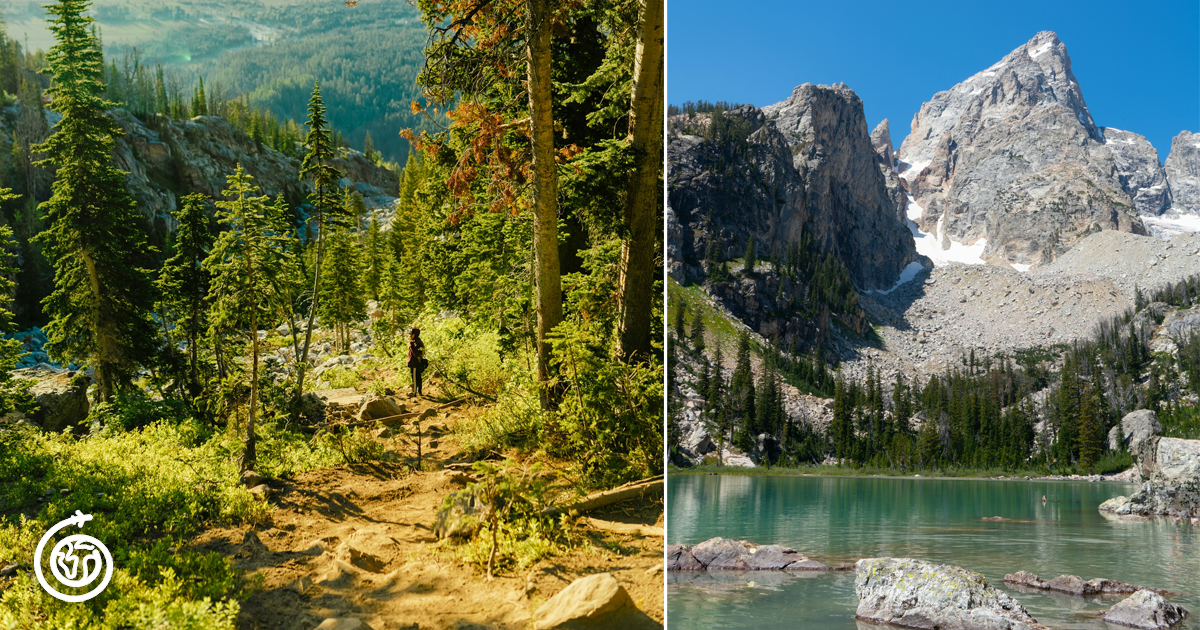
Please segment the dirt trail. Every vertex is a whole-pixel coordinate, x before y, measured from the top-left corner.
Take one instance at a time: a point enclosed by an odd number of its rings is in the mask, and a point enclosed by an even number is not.
[[[494,628],[503,629],[531,628],[536,607],[578,578],[603,571],[612,574],[631,596],[638,607],[661,625],[663,618],[663,539],[579,529],[586,542],[561,555],[547,557],[526,570],[504,572],[489,582],[477,567],[456,562],[450,553],[433,549],[438,540],[430,530],[443,497],[472,481],[467,473],[443,468],[463,459],[452,430],[457,419],[479,410],[461,409],[439,414],[438,421],[450,430],[424,445],[424,471],[413,471],[410,460],[346,465],[271,481],[273,510],[269,522],[257,528],[208,529],[191,542],[193,549],[223,553],[252,579],[261,575],[262,587],[244,601],[237,625],[248,630],[309,630],[328,618],[358,617],[373,630]],[[620,503],[590,515],[611,521],[663,526],[661,496]],[[437,405],[431,401],[399,400],[418,412]],[[394,449],[398,442],[384,439]]]

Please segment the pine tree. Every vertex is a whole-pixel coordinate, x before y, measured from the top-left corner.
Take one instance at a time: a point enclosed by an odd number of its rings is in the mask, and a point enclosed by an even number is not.
[[[674,326],[676,338],[681,341],[683,340],[685,331],[686,309],[687,305],[686,300],[681,298],[676,304]]]
[[[207,328],[208,296],[211,285],[211,273],[204,263],[210,253],[214,240],[209,218],[204,209],[207,196],[197,193],[183,197],[183,204],[176,214],[175,255],[165,262],[158,280],[158,286],[166,319],[173,322],[182,332],[188,348],[188,394],[193,399],[201,395],[202,387],[199,376],[199,348],[202,335]]]
[[[207,100],[204,84],[204,79],[200,76],[199,81],[193,101],[193,108],[195,116],[205,116],[209,115]]]
[[[365,318],[366,303],[362,288],[362,264],[356,250],[354,236],[346,229],[340,228],[329,235],[326,266],[322,270],[320,293],[321,298],[319,314],[324,324],[334,326],[341,352],[348,352],[350,344],[350,325]]]
[[[367,293],[374,300],[378,302],[380,298],[380,291],[384,273],[384,266],[386,262],[385,243],[381,232],[380,223],[376,213],[372,212],[370,223],[368,227],[365,242],[364,253],[366,257],[365,264],[366,270],[364,280]]]
[[[54,78],[50,91],[53,110],[63,115],[52,136],[35,150],[48,156],[40,164],[56,167],[57,175],[51,198],[40,206],[51,226],[37,238],[55,269],[55,290],[42,302],[49,317],[47,352],[62,362],[86,360],[94,367],[100,400],[111,401],[118,387],[132,376],[139,364],[151,356],[157,336],[149,315],[154,301],[152,286],[143,258],[151,252],[135,220],[134,203],[126,188],[125,175],[112,164],[113,139],[121,132],[103,113],[112,105],[104,101],[103,56],[87,27],[94,21],[86,15],[88,0],[62,0],[46,9],[56,17],[50,25],[57,42],[46,57]]]
[[[216,240],[205,265],[213,276],[209,297],[213,305],[210,317],[210,329],[215,339],[244,328],[247,332],[251,345],[250,395],[241,470],[252,469],[256,464],[256,424],[259,390],[259,344],[258,325],[273,307],[273,301],[278,298],[272,276],[275,271],[287,264],[283,237],[272,233],[272,223],[266,204],[267,196],[255,196],[258,189],[239,163],[236,172],[228,177],[228,187],[223,193],[227,200],[217,202],[219,220],[226,228]]]
[[[743,424],[743,430],[752,429],[756,414],[755,386],[753,380],[750,352],[750,341],[748,333],[743,332],[739,338],[735,370],[731,378],[730,384],[731,394],[734,400],[735,411]]]
[[[369,130],[365,135],[363,152],[365,157],[373,163],[378,162],[378,157],[374,147],[372,138]]]
[[[343,222],[337,183],[340,179],[340,173],[330,164],[336,155],[318,83],[314,87],[309,104],[308,132],[304,144],[309,149],[303,160],[300,175],[311,180],[314,189],[309,198],[314,210],[309,228],[316,231],[315,251],[313,255],[313,285],[304,342],[297,365],[297,379],[293,402],[298,404],[303,393],[303,386],[312,337],[314,320],[320,305],[320,288],[322,264],[325,254],[326,233],[328,229]]]
[[[754,236],[750,235],[747,242],[743,270],[743,274],[750,274],[754,273],[756,263],[755,240]]]
[[[170,101],[167,92],[162,66],[157,64],[156,70],[155,91],[155,104],[154,109],[156,113],[167,115],[169,114]]]
[[[15,332],[12,313],[4,306],[12,301],[16,288],[16,282],[12,279],[19,271],[16,264],[16,256],[13,252],[18,251],[18,244],[13,238],[12,227],[0,225],[0,332]],[[22,345],[17,339],[0,338],[0,386],[7,385],[12,370],[24,353]],[[10,189],[0,187],[0,203],[18,198]],[[12,409],[10,400],[0,399],[0,410],[7,412]],[[8,388],[0,388],[1,392]]]
[[[702,311],[698,307],[695,312],[690,332],[693,349],[697,355],[702,355],[705,348],[705,329]]]

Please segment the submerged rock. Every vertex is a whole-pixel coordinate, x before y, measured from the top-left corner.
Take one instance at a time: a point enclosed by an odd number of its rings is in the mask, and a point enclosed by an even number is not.
[[[856,618],[866,621],[915,628],[976,628],[992,630],[1045,630],[1014,598],[990,586],[981,574],[957,566],[904,558],[872,558],[859,560],[856,565],[855,591],[859,601]]]
[[[831,571],[832,567],[816,561],[790,548],[779,545],[759,545],[746,541],[717,537],[694,546],[684,545],[667,545],[667,571],[769,570],[806,571]]]
[[[1105,594],[1121,594],[1134,593],[1140,590],[1145,590],[1165,596],[1169,592],[1161,589],[1146,588],[1123,582],[1101,578],[1096,578],[1085,582],[1080,576],[1068,575],[1061,575],[1049,581],[1043,581],[1035,574],[1023,571],[1004,576],[1004,582],[1042,590],[1048,590],[1078,595],[1087,596]]]
[[[1187,617],[1187,611],[1180,606],[1168,602],[1161,596],[1148,590],[1139,590],[1128,598],[1118,603],[1103,613],[1102,617],[1106,622],[1148,630],[1158,630],[1172,627]]]

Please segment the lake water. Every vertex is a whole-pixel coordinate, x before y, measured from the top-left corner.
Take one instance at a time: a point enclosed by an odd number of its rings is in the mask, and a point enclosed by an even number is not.
[[[847,564],[864,557],[910,557],[958,565],[982,573],[992,585],[1016,597],[1038,621],[1054,629],[1116,629],[1098,619],[1098,613],[1122,598],[1085,598],[1040,591],[1023,591],[1002,582],[1004,575],[1025,569],[1047,580],[1062,574],[1080,575],[1085,580],[1100,577],[1177,592],[1170,600],[1187,608],[1191,617],[1177,628],[1200,630],[1200,527],[1163,519],[1132,521],[1105,518],[1095,508],[1106,499],[1132,493],[1137,487],[1124,484],[1034,481],[758,476],[673,475],[668,477],[668,543],[695,544],[716,536],[789,546],[831,565]],[[854,573],[787,574],[783,572],[668,573],[668,627],[673,630],[720,628],[855,629]],[[981,521],[996,515],[1020,522]]]

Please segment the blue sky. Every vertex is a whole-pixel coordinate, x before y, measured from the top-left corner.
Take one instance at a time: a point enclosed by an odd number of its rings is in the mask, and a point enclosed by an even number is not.
[[[1073,68],[1096,124],[1145,134],[1165,161],[1172,138],[1182,130],[1200,132],[1200,1],[1172,2],[1046,2],[1015,0],[998,4],[934,0],[923,2],[745,0],[735,3],[708,0],[668,0],[668,102],[675,105],[688,100],[731,101],[762,106],[785,99],[796,84],[844,82],[862,98],[869,127],[888,117],[897,149],[909,131],[913,115],[935,92],[948,88],[991,65],[1044,29],[1056,32],[1071,56]]]

